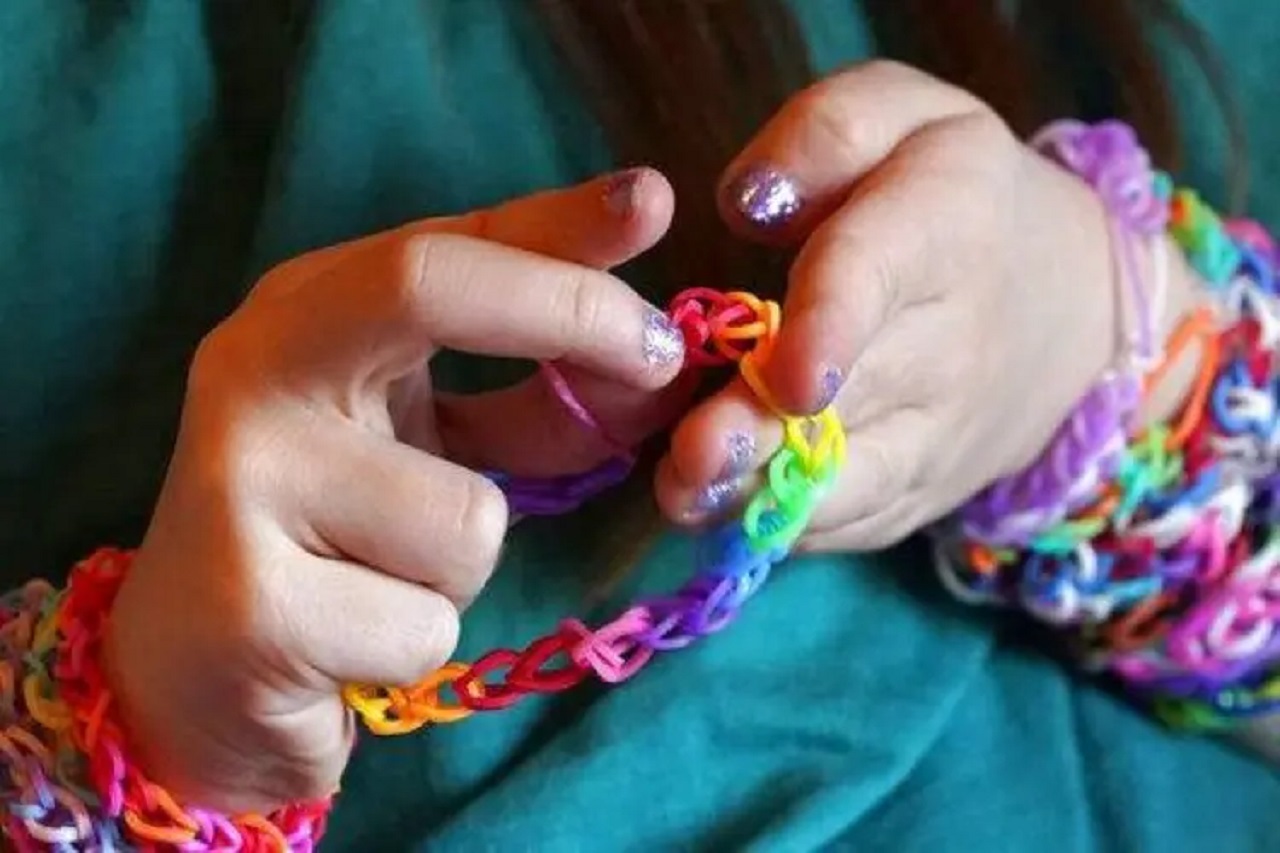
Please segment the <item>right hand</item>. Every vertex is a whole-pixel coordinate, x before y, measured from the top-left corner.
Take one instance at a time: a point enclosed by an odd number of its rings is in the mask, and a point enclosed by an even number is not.
[[[531,476],[576,473],[604,460],[611,448],[574,422],[538,377],[510,389],[465,397],[432,393],[428,360],[440,349],[561,362],[579,395],[618,440],[636,442],[675,419],[685,401],[684,383],[674,383],[681,357],[652,358],[664,329],[650,305],[606,271],[652,246],[668,228],[674,199],[663,177],[645,169],[620,178],[537,195],[477,214],[426,221],[296,258],[267,273],[239,310],[206,338],[194,359],[176,450],[149,531],[117,599],[107,638],[107,666],[124,725],[145,772],[185,801],[230,812],[268,811],[287,803],[334,793],[353,744],[354,724],[338,693],[345,682],[409,685],[448,660],[459,632],[459,611],[481,590],[496,562],[509,522],[504,495],[472,468],[493,468]]]

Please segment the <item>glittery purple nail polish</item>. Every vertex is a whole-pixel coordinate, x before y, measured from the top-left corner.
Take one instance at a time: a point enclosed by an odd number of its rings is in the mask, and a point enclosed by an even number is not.
[[[766,167],[756,167],[743,173],[730,184],[727,190],[732,206],[752,225],[763,228],[781,226],[796,216],[803,204],[797,187],[791,179],[777,170]]]
[[[646,363],[654,367],[664,367],[682,362],[685,352],[683,336],[679,329],[665,314],[651,308],[646,314],[642,338],[643,352]]]
[[[750,470],[751,465],[754,460],[756,451],[756,440],[753,434],[743,431],[737,431],[730,434],[726,442],[728,451],[724,468],[721,474],[721,478],[734,477],[740,476]]]
[[[695,508],[701,513],[714,513],[725,507],[738,493],[738,484],[736,478],[717,479],[711,483],[700,492],[695,500]]]
[[[737,431],[729,435],[726,443],[727,449],[726,460],[718,477],[704,488],[695,499],[695,510],[704,513],[713,513],[718,511],[736,497],[739,491],[739,478],[750,470],[755,459],[756,441],[754,436],[744,431]]]
[[[630,169],[615,174],[608,179],[604,187],[603,198],[606,209],[615,216],[624,220],[631,218],[636,208],[636,190],[643,171],[639,169]]]
[[[832,404],[842,388],[844,380],[844,372],[836,367],[829,365],[823,368],[820,380],[820,396],[817,407],[819,411]]]

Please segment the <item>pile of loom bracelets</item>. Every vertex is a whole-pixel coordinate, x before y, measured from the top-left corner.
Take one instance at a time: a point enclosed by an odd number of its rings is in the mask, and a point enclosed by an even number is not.
[[[451,662],[411,688],[355,684],[344,688],[344,698],[376,735],[403,734],[427,725],[455,722],[476,712],[507,708],[525,696],[567,690],[592,676],[612,685],[630,678],[659,652],[680,649],[729,625],[749,598],[758,593],[774,566],[786,558],[845,459],[845,437],[842,425],[830,407],[813,418],[795,418],[780,412],[760,380],[759,369],[769,356],[782,319],[778,304],[743,293],[724,293],[699,287],[679,294],[670,304],[669,315],[685,337],[687,370],[737,364],[744,381],[784,423],[784,442],[769,461],[762,486],[747,503],[742,516],[704,533],[697,545],[693,577],[675,592],[638,601],[606,625],[591,629],[577,619],[567,619],[554,631],[518,650],[496,649],[470,664]],[[505,491],[515,514],[565,513],[627,476],[631,456],[624,453],[585,475],[544,481],[490,474]],[[586,428],[600,428],[564,384],[553,386]],[[559,374],[545,367],[553,383]]]
[[[1123,441],[1096,441],[1110,434],[1094,415],[1109,408],[1097,400],[1123,395],[1124,377],[1104,378],[1034,467],[987,490],[934,533],[937,566],[945,584],[963,600],[1015,606],[1070,632],[1086,666],[1112,673],[1171,724],[1196,729],[1226,728],[1244,719],[1280,711],[1280,389],[1276,355],[1280,337],[1276,246],[1255,223],[1225,223],[1191,191],[1174,191],[1167,175],[1148,173],[1148,198],[1159,200],[1168,232],[1206,285],[1207,304],[1186,319],[1172,337],[1165,357],[1141,378],[1150,389],[1186,347],[1197,344],[1201,371],[1185,406],[1174,423],[1122,430]]]

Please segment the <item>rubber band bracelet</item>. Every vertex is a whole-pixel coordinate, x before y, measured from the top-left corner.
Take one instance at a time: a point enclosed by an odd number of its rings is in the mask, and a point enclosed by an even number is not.
[[[1216,729],[1280,710],[1280,518],[1280,376],[1277,372],[1280,325],[1276,246],[1256,223],[1225,223],[1195,193],[1175,189],[1169,176],[1152,171],[1131,130],[1116,124],[1059,123],[1038,139],[1105,196],[1109,208],[1147,240],[1160,223],[1203,279],[1209,304],[1188,315],[1171,338],[1162,359],[1150,359],[1141,331],[1131,336],[1149,393],[1185,349],[1195,345],[1200,354],[1200,373],[1179,416],[1173,422],[1133,432],[1109,450],[1111,461],[1075,483],[1066,515],[1012,518],[1026,509],[1006,491],[1003,501],[986,500],[980,525],[971,511],[940,525],[933,542],[943,582],[962,600],[1019,605],[1039,618],[1073,631],[1085,666],[1113,672],[1170,724]],[[1049,462],[1072,469],[1071,458],[1053,459]],[[1065,429],[1096,429],[1078,420]],[[1160,258],[1154,297],[1159,298]]]

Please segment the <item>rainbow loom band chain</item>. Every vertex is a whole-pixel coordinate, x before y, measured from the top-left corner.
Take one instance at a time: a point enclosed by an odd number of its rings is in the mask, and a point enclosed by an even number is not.
[[[682,331],[686,344],[686,370],[737,364],[746,384],[784,421],[784,442],[768,463],[763,486],[748,502],[741,518],[724,523],[705,534],[698,543],[694,577],[672,593],[639,600],[611,622],[593,630],[576,619],[565,620],[556,631],[536,640],[520,651],[498,648],[470,664],[452,662],[412,687],[348,685],[343,697],[376,735],[404,734],[426,725],[456,722],[475,712],[508,708],[525,696],[567,690],[593,675],[605,683],[618,684],[635,675],[656,653],[682,648],[729,625],[748,599],[757,593],[775,565],[785,560],[846,458],[845,431],[831,407],[811,418],[796,418],[782,413],[760,380],[759,369],[768,359],[782,319],[778,304],[749,294],[697,288],[680,293],[670,304],[669,315]],[[594,420],[575,399],[569,407],[587,427]],[[530,481],[522,481],[521,489],[536,489]],[[556,494],[564,483],[545,487]],[[563,398],[569,392],[565,384],[557,389]]]

